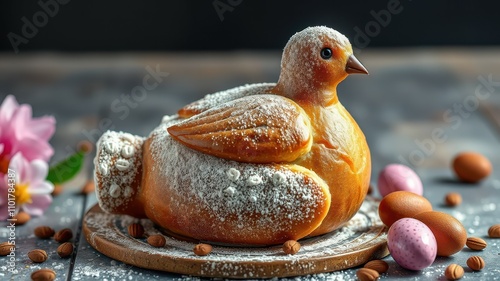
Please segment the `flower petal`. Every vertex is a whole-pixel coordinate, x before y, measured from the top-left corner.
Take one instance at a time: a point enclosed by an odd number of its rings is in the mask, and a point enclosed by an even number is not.
[[[8,209],[8,205],[6,204],[4,205],[0,205],[0,221],[2,221],[6,220],[9,216]]]
[[[30,184],[30,185],[28,188],[30,194],[33,195],[50,194],[54,189],[54,188],[53,184],[47,181],[42,181],[44,182],[39,182],[34,184]]]
[[[7,205],[8,201],[8,192],[7,179],[7,175],[5,175],[5,177],[0,180],[0,206]]]
[[[8,186],[8,175],[6,174],[2,176],[2,174],[0,174],[0,205],[3,204],[3,200],[7,200],[7,192],[9,187]]]
[[[30,204],[24,204],[22,207],[23,210],[31,215],[35,216],[39,216],[43,215],[44,211],[49,207],[52,201],[52,197],[49,195],[36,195],[32,196],[32,203]]]
[[[30,131],[37,137],[41,139],[46,141],[50,139],[54,133],[55,131],[55,125],[56,121],[54,117],[52,116],[45,116],[43,117],[37,118],[33,118],[29,124]]]
[[[29,176],[29,165],[28,163],[21,153],[17,152],[11,159],[9,165],[9,169],[13,170],[15,174],[15,178],[16,184],[22,183],[22,179],[23,180]]]
[[[31,178],[27,179],[30,183],[34,183],[43,182],[47,176],[48,170],[48,164],[42,160],[37,159],[30,162],[31,174]]]
[[[13,150],[17,152],[21,152],[25,158],[29,160],[40,159],[47,161],[53,155],[54,151],[48,142],[39,139],[27,137],[18,142]]]
[[[32,117],[32,110],[31,106],[23,104],[18,107],[14,112],[10,121],[11,128],[15,131],[16,138],[21,139],[25,137],[30,136],[30,131],[29,124]]]
[[[19,106],[14,96],[12,95],[8,95],[4,100],[1,105],[0,108],[0,124],[6,124],[11,118],[14,112]]]

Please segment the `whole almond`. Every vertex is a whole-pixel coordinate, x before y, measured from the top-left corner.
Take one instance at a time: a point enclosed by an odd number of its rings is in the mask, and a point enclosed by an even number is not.
[[[488,234],[490,238],[500,238],[500,224],[496,224],[492,226],[491,226],[488,231]]]
[[[162,235],[152,235],[147,238],[147,240],[148,244],[154,247],[161,247],[165,246],[166,240],[166,238]]]
[[[300,243],[295,240],[288,240],[283,244],[282,248],[286,255],[287,254],[291,254],[291,255],[295,254],[299,251],[301,247]]]
[[[57,251],[58,255],[62,258],[68,257],[73,253],[74,247],[72,243],[68,242],[65,242],[58,246]]]
[[[478,237],[468,237],[466,243],[467,247],[468,247],[472,250],[479,251],[484,249],[487,245],[486,241]]]
[[[478,256],[470,256],[472,257],[468,258],[467,263],[466,261],[468,267],[475,271],[478,271],[484,268],[485,267],[485,263],[484,259]]]
[[[93,149],[93,145],[90,141],[86,140],[81,140],[77,145],[77,150],[86,154],[90,153]]]
[[[447,280],[457,280],[463,277],[464,273],[464,270],[462,266],[455,264],[451,264],[446,268],[445,272],[445,276]]]
[[[193,249],[194,254],[198,255],[199,256],[205,256],[211,253],[212,249],[212,246],[208,244],[207,244],[199,243],[201,244],[197,244]]]
[[[387,272],[389,266],[386,261],[380,260],[374,260],[370,261],[364,265],[364,268],[367,268],[372,269],[376,271],[380,274]]]
[[[23,225],[28,222],[31,218],[30,214],[29,214],[25,212],[21,211],[22,212],[18,212],[14,217],[15,220],[16,218],[15,224],[18,225]]]
[[[144,235],[144,229],[142,225],[138,223],[133,223],[128,226],[128,231],[129,235],[135,238],[142,238]]]
[[[34,229],[34,233],[36,237],[43,239],[47,239],[53,236],[55,232],[51,227],[45,226],[39,226]]]
[[[448,193],[445,197],[445,202],[447,206],[457,206],[461,204],[462,202],[462,198],[460,194],[455,192],[450,192],[452,193]]]
[[[32,281],[52,281],[56,279],[56,272],[50,269],[45,268],[36,271],[31,274],[31,277]]]
[[[360,281],[373,281],[378,279],[379,277],[379,273],[375,270],[368,268],[361,268],[357,270],[356,275]]]
[[[54,240],[60,243],[63,243],[69,241],[73,236],[72,230],[68,228],[66,228],[59,230],[54,236]]]
[[[15,245],[13,245],[8,242],[4,242],[0,243],[0,256],[6,256],[12,252],[13,251],[15,251]]]
[[[95,190],[95,184],[93,180],[90,180],[86,182],[86,183],[83,187],[81,191],[82,194],[86,195],[94,192]]]
[[[55,197],[62,193],[63,192],[63,188],[61,184],[56,184],[55,183],[54,188],[51,194],[51,195]]]
[[[47,252],[41,249],[35,249],[31,251],[28,254],[29,259],[36,263],[41,263],[47,260],[48,257]]]

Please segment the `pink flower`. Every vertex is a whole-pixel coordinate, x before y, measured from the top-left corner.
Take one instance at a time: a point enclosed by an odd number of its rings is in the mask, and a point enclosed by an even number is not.
[[[5,98],[0,108],[0,173],[5,173],[10,160],[16,153],[21,152],[24,157],[29,161],[37,159],[48,161],[53,154],[53,149],[48,141],[54,133],[55,129],[55,119],[51,116],[46,116],[38,118],[32,118],[32,109],[30,105],[25,104],[19,105],[14,96],[10,95]]]
[[[54,188],[53,184],[45,180],[48,172],[48,164],[40,159],[30,161],[26,160],[21,153],[17,153],[11,160],[7,172],[0,181],[0,220],[4,220],[12,216],[20,209],[34,216],[40,216],[50,205],[52,201],[51,193]],[[9,199],[11,202],[9,205]]]

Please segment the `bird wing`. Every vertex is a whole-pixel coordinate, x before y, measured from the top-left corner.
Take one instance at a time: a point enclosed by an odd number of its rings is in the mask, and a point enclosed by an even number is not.
[[[290,99],[276,95],[255,95],[237,99],[212,108],[172,126],[167,129],[170,135],[175,139],[188,147],[204,153],[230,160],[252,163],[280,163],[293,161],[310,150],[312,143],[312,131],[309,118],[302,108]]]
[[[182,108],[178,111],[178,115],[182,118],[188,118],[193,116],[218,105],[243,97],[252,95],[263,94],[269,94],[274,87],[276,83],[262,83],[258,84],[252,84],[234,88],[224,91],[218,92],[211,94],[207,95],[203,98],[187,105]]]

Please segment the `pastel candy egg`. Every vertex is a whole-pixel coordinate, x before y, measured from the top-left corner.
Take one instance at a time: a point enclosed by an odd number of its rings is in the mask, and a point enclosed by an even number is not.
[[[394,260],[402,267],[412,270],[420,270],[429,266],[434,262],[437,252],[437,245],[436,240],[431,230],[423,223],[415,219],[409,218],[404,218],[395,222],[390,228],[388,232],[387,241],[389,251]]]
[[[380,172],[378,180],[378,188],[380,193],[383,197],[392,192],[397,191],[408,191],[419,195],[423,195],[423,188],[421,180],[417,174],[410,168],[404,165],[398,164],[389,164]]]

